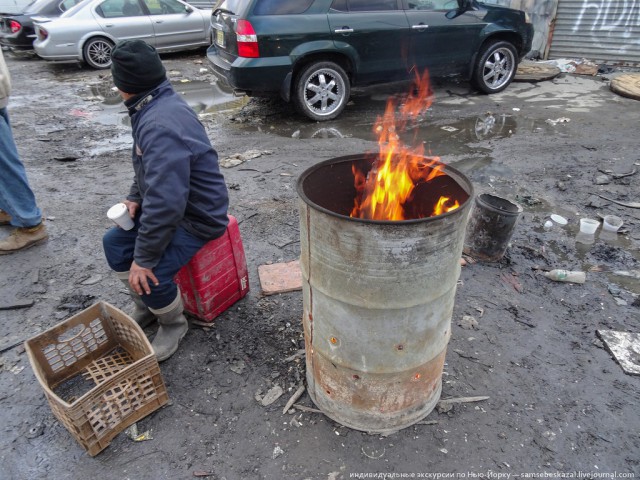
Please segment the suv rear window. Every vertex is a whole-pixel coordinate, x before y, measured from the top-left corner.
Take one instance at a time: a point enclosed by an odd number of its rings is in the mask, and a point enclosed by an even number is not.
[[[219,0],[214,4],[213,9],[214,11],[219,8],[237,14],[241,7],[248,2],[245,0]]]
[[[257,0],[253,13],[255,15],[277,15],[296,14],[300,14],[306,11],[310,7],[314,0]]]

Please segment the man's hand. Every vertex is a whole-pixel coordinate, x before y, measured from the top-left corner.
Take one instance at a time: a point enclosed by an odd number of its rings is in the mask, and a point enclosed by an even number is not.
[[[160,285],[152,270],[150,269],[138,266],[135,261],[131,265],[129,277],[129,283],[132,289],[139,295],[146,294],[150,294],[151,290],[149,286],[148,280],[152,281],[154,286]]]
[[[125,200],[121,203],[124,203],[127,207],[129,214],[132,219],[135,219],[136,214],[139,208],[140,208],[140,204],[139,203],[127,200]]]

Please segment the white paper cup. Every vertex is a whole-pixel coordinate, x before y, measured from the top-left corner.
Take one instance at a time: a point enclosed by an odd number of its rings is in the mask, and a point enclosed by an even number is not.
[[[134,221],[130,216],[127,207],[124,203],[118,203],[110,208],[107,213],[107,217],[123,229],[128,231],[134,227]]]
[[[622,225],[623,221],[620,217],[613,215],[606,215],[603,220],[603,230],[611,232],[617,232]]]
[[[590,235],[594,235],[600,223],[598,220],[591,219],[587,218],[580,218],[580,232],[586,234]]]

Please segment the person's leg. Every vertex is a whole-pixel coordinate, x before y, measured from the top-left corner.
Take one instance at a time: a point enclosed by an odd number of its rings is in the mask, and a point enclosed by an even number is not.
[[[39,244],[47,240],[48,234],[42,220],[42,214],[36,204],[35,197],[28,183],[24,166],[19,157],[12,133],[6,108],[0,108],[0,209],[1,213],[0,220],[2,224],[11,224],[17,227],[10,235],[0,241],[0,255],[10,254]]]
[[[35,197],[29,185],[24,166],[19,157],[12,133],[6,108],[1,108],[0,113],[0,162],[2,173],[0,177],[0,209],[11,216],[11,224],[17,227],[34,227],[40,224],[42,220],[42,214],[36,203]]]
[[[152,346],[159,362],[169,358],[178,348],[180,342],[188,330],[188,323],[183,314],[183,305],[180,293],[173,279],[179,271],[207,242],[192,235],[185,230],[179,227],[176,231],[172,240],[158,264],[153,271],[159,283],[158,287],[151,285],[151,294],[142,296],[144,302],[148,305],[151,312],[157,317],[159,325],[158,331],[152,342]]]
[[[154,274],[158,280],[159,285],[150,285],[152,292],[148,295],[141,295],[146,305],[153,309],[161,309],[166,307],[172,303],[175,299],[177,294],[177,286],[174,281],[175,276],[182,267],[188,263],[191,259],[208,241],[196,237],[180,227],[178,227],[171,241],[157,265],[152,269]]]
[[[103,237],[103,247],[108,266],[117,273],[128,272],[134,259],[134,251],[137,234],[137,223],[135,227],[128,231],[118,227],[114,227],[108,230]]]
[[[158,331],[152,343],[158,361],[163,361],[169,358],[177,350],[179,343],[188,331],[188,323],[183,314],[183,306],[180,294],[174,280],[175,274],[208,242],[192,235],[182,228],[178,227],[172,240],[165,251],[159,262],[152,270],[158,281],[158,286],[151,284],[151,293],[147,295],[137,296],[158,320],[159,326]],[[127,285],[128,272],[134,259],[135,240],[137,236],[138,222],[134,229],[127,231],[117,228],[110,229],[103,238],[104,249],[108,264]]]
[[[133,259],[138,223],[133,230],[126,231],[117,227],[111,228],[103,237],[103,247],[107,261],[110,267],[121,281],[128,289],[134,304],[134,308],[131,316],[143,329],[155,321],[156,317],[149,310],[140,296],[129,286],[129,270]]]

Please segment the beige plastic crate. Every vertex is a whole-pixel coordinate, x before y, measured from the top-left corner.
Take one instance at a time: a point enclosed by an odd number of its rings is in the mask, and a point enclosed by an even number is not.
[[[90,455],[94,456],[108,446],[112,439],[120,432],[168,402],[166,387],[150,343],[139,326],[122,311],[105,302],[99,302],[50,329],[26,341],[25,346],[33,370],[45,393],[53,413]],[[90,382],[77,398],[61,398],[60,389],[66,385],[75,383]]]

